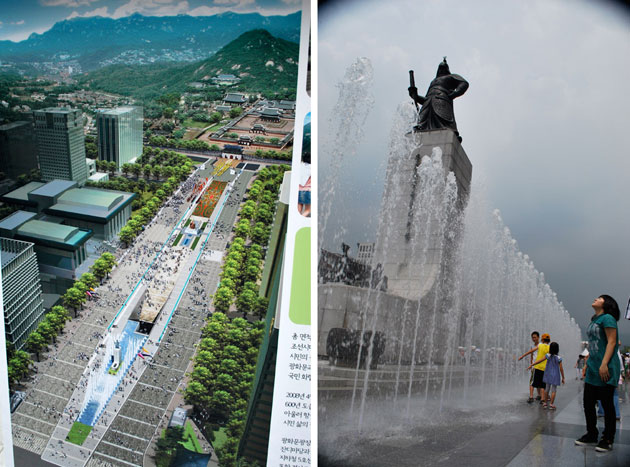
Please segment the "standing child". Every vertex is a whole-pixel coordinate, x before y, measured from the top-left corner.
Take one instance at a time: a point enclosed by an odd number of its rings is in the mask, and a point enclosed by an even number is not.
[[[553,341],[549,346],[549,353],[532,364],[530,367],[540,363],[545,360],[547,361],[546,367],[544,372],[543,381],[547,386],[543,392],[543,400],[545,400],[545,395],[550,396],[550,401],[548,405],[549,410],[555,410],[556,408],[554,404],[557,386],[561,384],[565,384],[565,378],[562,363],[562,358],[558,356],[559,350],[559,344]],[[543,403],[543,408],[547,407],[547,404]]]
[[[545,384],[543,381],[544,373],[547,361],[543,359],[539,364],[533,363],[530,367],[534,366],[534,372],[533,372],[530,384],[530,396],[529,403],[533,402],[532,396],[533,388],[538,388],[539,400],[542,405],[545,401],[544,392]],[[532,339],[535,344],[535,347],[531,349],[520,357],[519,356],[519,361],[528,355],[534,354],[534,359],[539,359],[548,353],[549,349],[550,336],[546,332],[542,336],[542,343],[538,344],[538,339],[537,332],[535,332],[536,336],[532,332]]]
[[[530,356],[530,364],[535,359],[536,359],[540,336],[536,330],[531,333],[531,337],[534,347],[528,352]],[[529,396],[528,403],[532,403],[534,400],[533,394],[534,390],[533,381],[534,383],[534,376],[535,370],[532,370],[531,372],[529,384]],[[538,390],[538,399],[541,400],[540,387]],[[527,355],[527,353],[519,358],[519,361]]]

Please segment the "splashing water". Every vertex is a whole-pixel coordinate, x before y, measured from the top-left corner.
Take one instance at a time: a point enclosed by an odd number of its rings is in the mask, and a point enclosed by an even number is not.
[[[351,158],[356,154],[358,145],[362,139],[364,124],[374,102],[372,94],[373,72],[371,61],[364,57],[358,59],[347,69],[342,81],[338,84],[339,92],[339,98],[333,110],[334,117],[327,124],[334,137],[324,142],[319,146],[323,152],[331,155],[330,175],[326,180],[322,180],[318,192],[319,200],[319,237],[320,247],[327,229],[327,222],[331,215],[332,206],[337,193],[339,175],[346,159]]]
[[[517,363],[517,357],[529,348],[532,330],[550,333],[564,354],[580,351],[580,329],[528,257],[522,253],[497,210],[492,210],[482,185],[474,180],[469,195],[459,191],[455,175],[444,171],[441,147],[429,148],[432,156],[413,161],[418,144],[410,132],[416,118],[412,104],[401,104],[397,110],[390,134],[389,157],[373,266],[383,264],[386,276],[395,277],[385,293],[373,288],[358,291],[363,308],[353,317],[349,311],[343,322],[354,323],[361,332],[360,343],[366,332],[370,332],[365,369],[360,364],[336,373],[339,380],[348,379],[348,391],[328,391],[326,400],[320,392],[320,411],[336,407],[339,400],[348,397],[347,411],[334,411],[333,417],[346,417],[346,423],[361,432],[367,420],[371,431],[381,429],[394,418],[414,420],[419,406],[438,407],[438,414],[447,406],[473,407],[476,398],[486,389],[526,383],[526,365]],[[332,164],[342,164],[338,158],[351,156],[361,136],[361,128],[371,105],[369,99],[357,103],[358,98],[367,96],[366,86],[372,76],[354,72],[369,60],[361,59],[346,72],[336,109],[351,108],[337,124],[337,129],[329,146],[339,151]],[[331,208],[336,205],[335,185],[340,174],[339,165],[329,180],[321,180],[324,189],[320,223],[320,242],[324,235],[329,216],[339,216]],[[376,369],[372,367],[374,337],[378,331],[386,336],[386,347]],[[387,411],[388,418],[377,416],[383,409]]]

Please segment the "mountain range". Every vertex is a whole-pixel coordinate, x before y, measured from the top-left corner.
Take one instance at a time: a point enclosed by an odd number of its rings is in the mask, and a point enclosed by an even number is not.
[[[237,90],[260,92],[269,97],[277,95],[295,98],[297,79],[299,48],[297,43],[275,37],[266,30],[256,29],[244,33],[207,59],[192,63],[186,63],[150,65],[113,65],[81,75],[78,80],[80,85],[99,90],[132,96],[141,100],[154,98],[164,94],[184,91],[192,81],[211,84],[211,78],[221,74],[232,74],[240,78]]]
[[[49,30],[41,34],[34,33],[26,40],[17,43],[10,41],[0,41],[0,60],[18,65],[22,64],[48,62],[77,62],[83,72],[114,64],[136,64],[200,60],[206,58],[247,31],[255,29],[265,29],[275,37],[298,43],[300,33],[300,12],[282,16],[263,16],[257,13],[239,14],[228,12],[212,16],[192,16],[182,15],[167,17],[150,17],[137,14],[118,19],[98,17],[75,18],[58,22]]]

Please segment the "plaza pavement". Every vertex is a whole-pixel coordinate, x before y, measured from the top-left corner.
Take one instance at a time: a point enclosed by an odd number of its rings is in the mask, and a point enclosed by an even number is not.
[[[142,465],[144,452],[153,437],[158,420],[167,421],[165,409],[171,405],[177,387],[190,363],[208,308],[208,297],[216,287],[227,236],[233,224],[244,191],[253,173],[243,172],[224,208],[191,279],[197,290],[192,289],[184,295],[165,335],[165,342],[154,356],[150,365],[138,377],[139,365],[145,365],[143,360],[137,359],[121,394],[113,398],[104,417],[108,421],[107,426],[97,426],[83,447],[73,446],[62,451],[58,448],[65,438],[65,434],[71,425],[71,415],[60,416],[61,410],[68,403],[91,354],[124,300],[152,258],[188,206],[185,202],[188,191],[172,198],[129,250],[125,252],[107,284],[99,289],[101,296],[99,301],[89,303],[81,318],[71,321],[54,347],[38,366],[38,377],[27,387],[28,397],[13,415],[14,445],[41,455],[50,439],[48,459],[64,465],[84,465],[101,436],[89,465]],[[202,172],[198,172],[199,179],[205,178]],[[144,459],[151,466],[151,459]],[[195,249],[200,250],[201,241]]]
[[[14,445],[42,454],[47,442],[61,416],[61,412],[66,405],[101,337],[142,273],[149,264],[160,245],[167,239],[171,229],[179,219],[187,206],[182,202],[186,195],[184,187],[184,193],[174,195],[160,211],[134,244],[132,248],[117,255],[119,264],[105,284],[98,288],[100,300],[88,302],[84,310],[80,311],[79,318],[70,321],[49,352],[41,356],[42,362],[36,364],[37,374],[33,381],[26,385],[27,397],[12,416]],[[187,183],[191,189],[194,178]]]
[[[543,410],[538,403],[526,404],[526,390],[518,391],[506,405],[506,395],[501,393],[502,387],[497,387],[497,407],[491,409],[475,408],[467,410],[451,410],[453,416],[442,424],[427,420],[427,426],[418,426],[396,434],[396,427],[358,442],[345,443],[342,432],[337,433],[341,439],[335,460],[325,457],[324,452],[332,452],[321,445],[326,436],[320,431],[325,428],[319,423],[320,439],[318,466],[323,467],[373,466],[386,467],[630,467],[630,384],[623,385],[620,392],[620,404],[621,420],[617,422],[617,431],[612,452],[600,453],[595,451],[595,446],[575,446],[574,441],[586,432],[582,401],[582,383],[573,379],[573,368],[567,368],[567,384],[559,387],[556,400],[557,411]],[[604,423],[601,417],[597,419],[601,437]]]

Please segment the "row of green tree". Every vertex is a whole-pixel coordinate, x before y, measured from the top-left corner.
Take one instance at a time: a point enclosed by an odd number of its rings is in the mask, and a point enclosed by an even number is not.
[[[137,163],[123,163],[120,170],[125,176],[132,174],[138,179],[142,173],[148,179],[152,174],[155,179],[168,178],[174,176],[180,178],[189,173],[192,163],[189,158],[184,155],[171,151],[154,148],[145,148],[143,155],[139,158]],[[118,171],[116,162],[112,161],[95,160],[96,168],[100,171],[108,171],[112,176]],[[158,150],[158,154],[147,153],[146,150]]]
[[[152,198],[142,205],[142,207],[136,211],[122,228],[119,233],[119,239],[128,247],[144,228],[153,218],[167,198],[176,190],[181,180],[173,176],[163,183]],[[187,171],[191,166],[186,165]]]
[[[241,318],[230,319],[223,313],[215,312],[207,322],[202,331],[202,339],[198,345],[198,350],[194,360],[194,368],[184,393],[186,402],[194,405],[196,415],[203,423],[204,431],[209,434],[218,430],[221,425],[226,428],[227,441],[216,451],[221,465],[231,466],[236,464],[238,445],[243,432],[247,413],[247,407],[255,374],[255,367],[263,332],[263,322],[251,323]]]
[[[7,343],[7,356],[9,384],[12,389],[25,377],[29,374],[32,361],[28,352],[34,353],[38,362],[40,353],[46,350],[51,341],[55,344],[56,338],[63,329],[66,322],[72,319],[66,307],[73,308],[73,317],[77,317],[77,311],[87,301],[87,291],[95,289],[109,274],[117,263],[113,254],[106,252],[91,266],[91,272],[84,273],[79,280],[75,281],[62,297],[64,306],[54,306],[44,317],[35,330],[30,333],[25,342],[25,347],[28,351],[16,351],[11,343]]]
[[[282,165],[264,167],[260,172],[247,193],[247,199],[239,211],[234,237],[225,259],[220,277],[221,281],[213,297],[213,303],[216,311],[228,312],[235,301],[238,311],[245,315],[253,313],[259,316],[263,315],[268,305],[267,298],[259,296],[259,281],[264,261],[266,248],[269,238],[271,226],[284,173],[289,167]]]
[[[143,148],[143,154],[138,158],[138,163],[143,165],[147,164],[158,165],[165,167],[178,167],[184,165],[192,164],[188,156],[169,150],[164,150],[159,148],[147,146]]]
[[[141,179],[134,180],[123,177],[114,177],[107,181],[94,182],[92,181],[86,181],[86,186],[110,190],[122,191],[135,193],[137,195],[132,204],[132,210],[135,211],[142,208],[146,204],[146,200],[155,195],[162,187],[163,183]]]
[[[168,147],[198,151],[219,151],[220,147],[216,144],[210,145],[206,141],[194,139],[192,140],[176,139],[168,138],[162,135],[154,135],[149,138],[149,144],[154,146],[163,147]]]
[[[186,173],[184,168],[181,166],[165,166],[156,164],[152,165],[151,164],[125,163],[121,167],[121,172],[126,176],[132,174],[138,179],[142,173],[147,180],[151,175],[157,180],[174,176],[180,177],[181,175]],[[115,162],[101,161],[96,161],[97,170],[102,171],[107,171],[112,175],[117,172],[117,167]]]
[[[60,306],[54,306],[49,313],[47,313],[42,321],[38,324],[37,328],[30,333],[25,342],[25,348],[29,351],[36,354],[37,361],[39,361],[39,353],[46,348],[50,342],[55,343],[58,335],[63,329],[66,322],[71,319],[70,315],[64,307]]]
[[[90,272],[83,274],[80,279],[74,282],[72,287],[68,288],[62,298],[65,306],[73,309],[74,317],[77,317],[77,312],[87,300],[88,292],[100,285],[104,279],[108,277],[114,267],[117,263],[114,255],[108,252],[104,252],[94,263],[90,268]]]
[[[71,319],[69,314],[65,308],[61,306],[54,306],[49,312],[45,314],[44,319],[38,324],[37,328],[30,333],[25,343],[25,347],[30,351],[36,354],[39,362],[39,352],[51,342],[56,342],[56,338],[65,326],[65,323]],[[13,390],[18,383],[29,374],[31,366],[33,362],[29,353],[23,350],[16,350],[12,344],[7,341],[7,359],[9,383],[10,388]]]
[[[257,283],[262,268],[264,252],[261,246],[257,244],[253,244],[245,248],[243,237],[236,237],[232,243],[227,253],[220,278],[221,281],[213,297],[213,303],[216,311],[228,313],[236,297],[237,309],[245,315],[252,312],[260,315],[264,312],[268,303],[264,297],[258,297],[259,288]]]
[[[198,151],[219,151],[222,149],[216,144],[210,144],[205,141],[196,139],[190,140],[168,138],[162,135],[154,135],[149,138],[149,144],[153,146]],[[261,149],[257,149],[254,155],[259,158],[266,159],[286,161],[290,161],[292,157],[291,152],[279,152],[272,150],[265,151]],[[273,145],[279,143],[278,138],[271,138],[270,141]],[[232,133],[232,139],[238,139],[238,134]]]

